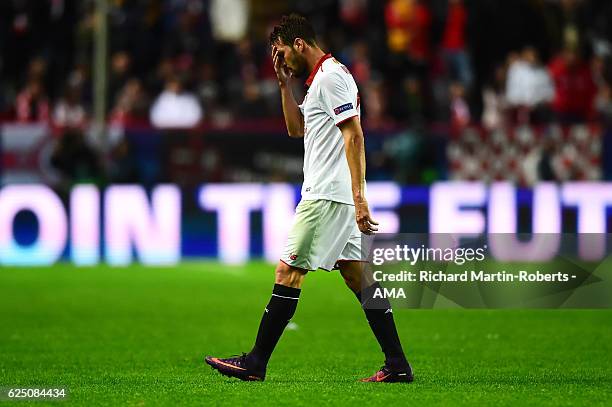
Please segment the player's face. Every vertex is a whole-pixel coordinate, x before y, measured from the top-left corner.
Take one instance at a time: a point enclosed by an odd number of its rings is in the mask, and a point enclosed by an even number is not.
[[[292,46],[284,44],[279,40],[275,46],[276,46],[282,56],[286,65],[290,70],[292,72],[292,76],[296,77],[300,77],[304,76],[307,72],[307,65],[306,60],[303,54],[300,50],[301,48],[303,51],[303,44],[298,44],[298,46]]]

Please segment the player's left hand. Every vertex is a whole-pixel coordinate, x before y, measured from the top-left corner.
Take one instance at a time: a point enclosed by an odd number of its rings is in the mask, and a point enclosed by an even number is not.
[[[369,208],[368,203],[364,200],[359,202],[355,202],[355,206],[356,220],[359,230],[363,233],[367,235],[373,235],[378,231],[378,227],[379,223],[372,219]]]

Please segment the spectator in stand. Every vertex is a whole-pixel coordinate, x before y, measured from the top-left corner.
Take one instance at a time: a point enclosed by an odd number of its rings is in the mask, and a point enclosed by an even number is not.
[[[47,122],[49,119],[49,113],[50,107],[48,99],[44,91],[43,85],[41,81],[37,79],[34,79],[29,81],[25,87],[17,96],[15,102],[16,121],[24,123],[31,122]]]
[[[265,116],[267,112],[267,105],[261,90],[261,82],[259,79],[259,71],[257,61],[256,51],[253,42],[249,39],[241,40],[237,45],[237,58],[240,69],[236,78],[236,83],[242,86],[234,90],[233,105],[238,114],[243,117],[256,118]],[[276,100],[277,96],[275,91],[274,97]]]
[[[470,109],[465,97],[465,88],[462,82],[452,82],[449,88],[450,102],[451,131],[455,136],[459,135],[464,128],[470,124],[471,118]]]
[[[368,15],[367,14],[367,0],[339,0],[339,16],[341,21],[355,32],[357,32],[363,28],[363,26],[367,24]]]
[[[60,128],[78,129],[83,131],[87,122],[87,113],[81,101],[81,88],[76,84],[69,84],[63,97],[57,103],[53,112],[53,121],[54,125]]]
[[[597,51],[591,62],[592,69],[593,81],[596,87],[596,93],[594,105],[595,113],[597,118],[603,121],[605,126],[612,126],[612,98],[610,82],[612,79],[612,66],[610,58],[610,44],[600,44]]]
[[[465,6],[463,0],[448,0],[448,7],[444,24],[441,48],[446,67],[447,73],[453,81],[460,81],[466,89],[470,88],[473,78],[472,70],[467,50],[467,44],[466,31],[468,19],[468,14]]]
[[[587,9],[590,5],[587,3],[595,3],[599,1],[567,0],[558,0],[551,3],[548,10],[548,17],[556,31],[554,49],[558,50],[565,46],[571,45],[573,48],[585,42],[586,33],[587,29],[592,30],[593,21],[589,18]],[[604,3],[608,0],[606,0],[598,3]],[[596,5],[592,5],[595,9]]]
[[[265,101],[262,97],[259,84],[254,75],[248,74],[243,77],[243,91],[238,110],[240,117],[249,118],[260,118],[265,116],[267,112]]]
[[[387,29],[387,42],[391,55],[391,62],[388,70],[384,73],[388,88],[387,95],[389,99],[388,108],[391,116],[401,122],[408,121],[412,123],[420,122],[423,104],[423,90],[428,76],[429,48],[429,32],[431,21],[431,14],[425,2],[420,0],[392,0],[387,3],[384,16]],[[411,110],[416,106],[416,111]]]
[[[174,77],[167,82],[164,90],[157,98],[153,104],[150,113],[150,119],[153,126],[160,128],[191,128],[197,126],[201,121],[203,117],[202,109],[196,96],[193,94],[184,90],[180,78]]]
[[[198,85],[198,94],[203,104],[203,108],[208,112],[213,112],[215,108],[215,103],[218,99],[220,90],[219,85],[216,79],[217,71],[216,73],[215,65],[210,63],[203,63],[199,70],[199,76],[197,81]]]
[[[405,110],[402,115],[410,126],[421,127],[424,123],[424,101],[422,87],[421,83],[417,77],[407,77],[403,82],[402,86],[405,97],[402,104]]]
[[[132,123],[141,123],[147,121],[148,105],[149,102],[146,93],[143,88],[142,83],[139,79],[132,78],[124,86],[119,93],[112,111],[110,119],[112,123],[117,124],[126,125]]]
[[[28,80],[32,81],[36,80],[41,81],[45,86],[48,72],[48,64],[45,58],[38,56],[33,58],[32,59],[28,66],[27,72],[27,76]]]
[[[398,54],[405,54],[413,64],[422,65],[427,62],[429,55],[429,35],[431,24],[431,14],[429,8],[424,0],[392,0],[387,3],[385,11],[385,16],[388,38],[388,45],[391,51]]]
[[[372,70],[369,55],[368,44],[364,41],[358,41],[353,44],[350,59],[349,68],[357,84],[362,85],[366,84],[370,79]]]
[[[173,80],[176,76],[176,71],[174,62],[172,58],[168,57],[163,57],[155,68],[156,69],[151,71],[149,77],[147,80],[146,84],[153,94],[163,91],[164,88],[169,81]]]
[[[606,83],[599,88],[597,96],[595,102],[595,106],[598,117],[603,121],[606,126],[612,126],[612,95],[611,86]]]
[[[367,83],[363,90],[365,95],[362,99],[363,107],[367,117],[368,125],[372,128],[378,128],[382,127],[389,122],[389,118],[386,114],[387,108],[386,104],[387,102],[387,98],[385,93],[385,89],[381,80],[375,79]]]
[[[210,24],[212,29],[212,33],[217,40],[230,42],[239,40],[245,36],[248,26],[250,1],[244,0],[210,0]]]
[[[598,90],[607,84],[608,77],[611,72],[605,71],[610,68],[606,62],[606,58],[609,56],[610,50],[605,48],[599,51],[600,53],[593,56],[591,60],[591,65],[592,75],[593,81]]]
[[[412,69],[409,58],[407,54],[410,38],[409,25],[414,13],[413,0],[389,0],[384,9],[387,40],[387,47],[389,51],[389,72],[395,80],[401,80],[403,76]],[[389,85],[389,91],[394,99],[401,99],[402,95],[395,95],[399,91]]]
[[[112,55],[110,65],[109,84],[108,93],[110,101],[116,100],[119,93],[123,88],[129,79],[130,78],[131,64],[131,56],[125,51],[121,51]]]
[[[541,154],[538,160],[536,170],[538,179],[542,181],[559,181],[554,168],[554,159],[556,154],[558,154],[558,144],[556,141],[549,138],[545,138],[541,150]]]
[[[483,105],[482,122],[485,128],[491,130],[499,129],[503,127],[506,121],[507,100],[505,95],[506,89],[507,65],[501,65],[496,68],[491,81],[485,87],[483,91]]]
[[[549,65],[549,70],[555,86],[555,95],[552,106],[559,120],[564,123],[573,123],[592,119],[594,115],[594,102],[596,91],[590,66],[581,59],[577,49],[570,47],[566,47]]]
[[[539,122],[544,121],[547,115],[548,105],[554,98],[554,90],[551,78],[547,70],[540,63],[538,53],[535,48],[528,46],[521,53],[518,58],[514,58],[509,66],[506,85],[506,99],[510,107],[515,109],[518,123],[524,124],[531,122]]]

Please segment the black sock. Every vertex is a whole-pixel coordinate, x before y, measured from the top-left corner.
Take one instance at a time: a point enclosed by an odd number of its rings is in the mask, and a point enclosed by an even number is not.
[[[396,328],[390,303],[387,298],[373,298],[374,291],[381,286],[377,283],[355,294],[362,305],[369,324],[386,358],[385,364],[394,370],[405,371],[409,365],[405,357]]]
[[[271,355],[285,328],[295,312],[301,290],[296,288],[275,284],[271,298],[266,308],[261,320],[255,344],[248,356],[250,362],[255,370],[265,370],[266,366]]]

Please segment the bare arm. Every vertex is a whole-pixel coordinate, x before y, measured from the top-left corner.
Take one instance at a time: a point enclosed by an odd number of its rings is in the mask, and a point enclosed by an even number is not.
[[[291,137],[300,138],[304,136],[304,123],[302,114],[294,97],[290,86],[286,85],[287,86],[281,86],[281,95],[283,112],[288,134]]]
[[[273,46],[272,52],[274,68],[277,76],[281,93],[282,107],[285,121],[288,133],[289,136],[299,138],[304,136],[304,126],[303,117],[293,94],[290,84],[291,74],[284,64],[283,58],[279,56],[277,48]]]
[[[373,234],[379,229],[375,226],[379,224],[371,218],[368,204],[365,195],[365,152],[363,131],[358,117],[355,116],[338,125],[341,131],[344,139],[346,157],[350,171],[351,177],[351,183],[356,215],[356,219],[359,229],[366,234]]]

